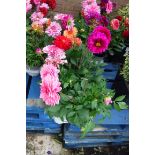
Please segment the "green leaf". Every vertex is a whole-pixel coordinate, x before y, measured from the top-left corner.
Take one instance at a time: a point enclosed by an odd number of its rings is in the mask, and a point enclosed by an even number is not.
[[[66,94],[61,93],[61,100],[64,101],[69,101],[70,100],[69,96],[65,95]]]
[[[117,101],[122,101],[125,97],[125,95],[123,95],[118,97],[114,100]]]
[[[97,106],[97,100],[93,100],[95,101],[92,101],[91,105],[92,109],[95,109]]]
[[[83,79],[81,82],[81,85],[82,89],[86,89],[85,88],[87,84],[87,79]]]
[[[64,83],[64,88],[68,87],[69,83]]]
[[[116,103],[114,103],[114,108],[118,111],[120,111],[121,110],[118,104]]]
[[[128,105],[124,102],[118,102],[118,104],[121,110],[122,109],[128,109]]]
[[[74,111],[69,113],[68,112],[67,117],[71,117],[76,113]]]

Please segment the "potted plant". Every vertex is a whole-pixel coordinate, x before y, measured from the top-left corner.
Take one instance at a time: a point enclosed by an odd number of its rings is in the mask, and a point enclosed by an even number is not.
[[[27,0],[26,3],[26,47],[26,72],[31,76],[36,76],[40,73],[40,69],[41,67],[44,63],[45,59],[47,56],[47,54],[43,53],[41,49],[50,43],[53,39],[54,38],[50,35],[49,34],[48,27],[50,26],[51,22],[50,18],[46,18],[48,17],[48,10],[50,9],[54,9],[55,7],[55,0],[50,3],[50,0],[48,1],[33,1]]]

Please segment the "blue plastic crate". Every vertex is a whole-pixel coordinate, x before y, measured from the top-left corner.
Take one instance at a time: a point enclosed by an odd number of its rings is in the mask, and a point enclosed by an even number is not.
[[[64,129],[64,146],[67,148],[89,147],[103,146],[114,145],[124,145],[128,144],[129,140],[129,119],[128,110],[122,110],[121,112],[115,111],[117,110],[112,110],[111,113],[111,118],[106,118],[103,122],[103,123],[97,125],[97,126],[93,131],[88,133],[85,138],[81,138],[81,132],[79,128],[74,125],[69,124],[65,124]],[[99,114],[94,121],[96,121],[101,117]]]

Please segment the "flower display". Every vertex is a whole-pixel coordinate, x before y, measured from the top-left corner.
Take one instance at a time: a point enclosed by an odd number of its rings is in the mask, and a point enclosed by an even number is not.
[[[109,41],[106,36],[106,35],[100,32],[95,32],[97,33],[92,33],[88,36],[87,45],[88,49],[93,53],[100,54],[98,53],[102,53],[106,50],[107,50],[109,42]]]
[[[110,23],[113,30],[118,30],[120,25],[120,23],[118,19],[112,19]]]
[[[72,43],[70,39],[64,36],[60,36],[56,37],[53,43],[55,43],[53,44],[60,48],[66,51],[67,50],[68,50],[72,47]]]
[[[54,38],[60,35],[61,33],[62,28],[61,28],[60,24],[54,21],[52,22],[51,23],[47,28],[45,31],[46,34],[47,32],[48,36],[52,36]]]

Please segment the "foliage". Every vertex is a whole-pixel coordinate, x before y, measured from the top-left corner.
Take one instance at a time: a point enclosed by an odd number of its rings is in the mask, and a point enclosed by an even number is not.
[[[94,119],[97,114],[102,114],[104,120],[105,116],[110,116],[110,112],[112,105],[108,105],[104,104],[104,98],[108,96],[113,97],[115,95],[114,91],[106,88],[106,80],[101,76],[103,72],[103,66],[105,65],[103,61],[100,61],[95,58],[92,53],[88,52],[86,47],[83,44],[82,46],[73,48],[67,52],[68,64],[61,67],[60,79],[63,88],[60,94],[61,98],[60,103],[54,107],[47,106],[46,109],[47,113],[52,117],[53,116],[59,117],[63,120],[65,117],[68,121],[68,122],[76,125],[82,129],[83,136],[88,132],[92,130],[95,126]],[[127,108],[126,104],[123,102],[124,96],[122,96],[113,101],[115,109],[119,110]]]
[[[125,60],[121,73],[122,76],[124,77],[125,81],[129,82],[129,54],[127,54]]]

